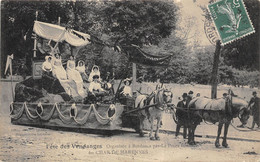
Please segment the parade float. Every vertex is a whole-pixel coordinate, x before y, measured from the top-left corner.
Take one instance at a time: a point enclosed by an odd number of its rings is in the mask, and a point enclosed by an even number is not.
[[[44,59],[38,59],[36,54],[37,48],[37,37],[39,37],[57,42],[53,49],[55,49],[58,43],[64,41],[72,46],[78,47],[87,45],[91,43],[91,39],[90,35],[54,24],[37,21],[34,21],[33,32],[35,33],[34,42],[34,53],[32,61],[32,77],[16,84],[15,89],[15,94],[13,94],[13,101],[10,105],[10,115],[12,124],[51,128],[70,128],[89,129],[112,130],[118,130],[124,128],[132,128],[138,131],[139,127],[138,110],[135,110],[134,99],[135,101],[135,96],[125,99],[123,103],[118,101],[117,97],[117,93],[122,81],[119,84],[115,93],[110,93],[106,99],[102,98],[99,102],[88,102],[88,97],[83,98],[76,95],[73,96],[67,92],[65,87],[60,79],[44,75],[42,71],[42,66]],[[160,57],[151,55],[144,52],[138,47],[134,45],[120,47],[128,57],[130,62],[133,62],[133,85],[136,80],[136,67],[135,62],[143,64],[152,65],[154,63],[160,65],[163,61],[168,60],[169,56]],[[8,62],[12,62],[10,56]],[[150,106],[148,106],[143,108],[144,109]],[[144,59],[139,59],[141,57]]]

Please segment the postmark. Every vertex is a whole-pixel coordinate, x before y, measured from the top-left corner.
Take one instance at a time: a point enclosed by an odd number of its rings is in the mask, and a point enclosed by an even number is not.
[[[208,39],[211,44],[215,45],[217,40],[219,40],[219,37],[214,24],[212,20],[208,20],[207,17],[204,22],[204,31]]]
[[[208,8],[217,30],[219,36],[223,45],[230,43],[236,40],[244,37],[255,32],[255,31],[244,4],[242,0],[221,0],[214,3],[208,5]]]

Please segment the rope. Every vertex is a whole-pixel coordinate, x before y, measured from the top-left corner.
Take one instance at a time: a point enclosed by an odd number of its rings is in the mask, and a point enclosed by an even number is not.
[[[104,125],[109,123],[112,119],[113,118],[105,118],[100,115],[97,111],[94,105],[92,103],[93,107],[92,105],[94,112],[94,113],[96,117],[96,118],[99,123]]]
[[[245,130],[239,129],[236,127],[231,123],[230,124],[235,130],[243,132],[250,132],[255,131],[260,132],[259,130],[251,130],[253,129],[249,130]],[[251,129],[248,127],[247,127],[247,128]]]
[[[84,118],[78,119],[76,119],[76,116],[74,117],[73,118],[76,123],[82,125],[86,123],[88,119],[92,109],[92,105],[90,105],[90,107],[88,111],[83,117]]]
[[[99,114],[94,105],[95,104],[91,104],[89,109],[87,113],[80,119],[77,119],[76,117],[77,115],[73,117],[67,117],[63,115],[60,109],[57,104],[56,102],[53,106],[53,107],[48,115],[44,116],[42,115],[44,110],[42,105],[41,104],[42,111],[41,115],[36,108],[36,115],[31,114],[31,113],[26,103],[25,101],[20,111],[15,115],[11,115],[12,114],[14,109],[13,107],[13,103],[10,104],[11,110],[11,114],[10,114],[11,118],[16,120],[20,118],[23,114],[25,108],[26,116],[27,116],[29,120],[33,120],[39,118],[44,121],[47,121],[51,119],[56,109],[59,117],[64,124],[69,124],[72,122],[72,118],[77,124],[82,125],[84,125],[87,121],[93,109],[96,118],[99,123],[103,125],[107,124],[111,121],[112,121],[114,116],[109,118],[107,115],[107,117],[103,117]]]
[[[41,120],[47,121],[50,120],[54,113],[55,109],[55,105],[54,103],[53,107],[50,112],[49,115],[45,116],[40,115],[42,114],[43,114],[43,109],[42,108],[42,113],[40,114],[39,114],[37,110],[36,112],[38,116],[39,116]],[[42,104],[41,107],[43,108]]]
[[[62,122],[66,124],[70,124],[71,122],[71,117],[67,118],[62,114],[56,102],[55,105],[55,106],[58,113],[58,115]]]
[[[10,105],[10,114],[8,115],[11,115],[14,109],[13,108],[13,102],[11,102]]]
[[[173,110],[172,109],[173,115],[173,117],[172,115],[174,122],[178,125],[183,125],[181,124],[177,121],[176,115],[176,112]]]
[[[25,110],[27,117],[31,120],[33,120],[38,118],[38,115],[36,115],[36,116],[31,114],[27,106],[26,102],[24,102],[24,106],[26,111]]]
[[[19,120],[17,119],[21,118],[22,114],[23,116],[24,108],[24,103],[21,109],[16,115],[11,115],[10,113],[10,116],[12,119]],[[13,107],[13,103],[12,102],[10,106]],[[11,114],[13,112],[12,110]]]

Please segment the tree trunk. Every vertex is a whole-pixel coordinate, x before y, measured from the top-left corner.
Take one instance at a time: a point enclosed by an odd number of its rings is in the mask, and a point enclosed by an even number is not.
[[[214,55],[213,70],[212,68],[211,84],[212,88],[211,89],[211,98],[213,99],[217,97],[217,93],[218,77],[218,72],[219,58],[221,46],[220,44],[220,40],[219,39],[216,43],[216,49]]]

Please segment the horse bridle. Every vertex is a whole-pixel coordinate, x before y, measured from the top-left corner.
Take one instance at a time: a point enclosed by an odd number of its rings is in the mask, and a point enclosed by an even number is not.
[[[171,92],[172,93],[172,92],[166,89],[162,88],[163,89],[159,89],[157,92],[157,95],[160,91],[164,91],[162,92],[163,94],[163,102],[162,106],[165,105],[169,104],[167,103],[169,102],[165,101],[164,94],[166,92]],[[173,94],[171,94],[171,98],[172,96]],[[155,95],[154,98],[155,100]],[[157,104],[158,104],[158,103],[157,102]]]
[[[158,109],[161,109],[159,107],[161,106],[158,106],[158,102],[156,102],[156,95],[159,95],[157,94],[163,90],[164,91],[166,91],[164,89],[160,89],[158,90],[153,92],[154,94],[152,95],[154,95],[150,101],[152,101],[153,100],[156,105],[155,107]],[[164,103],[164,99],[163,97],[163,101]],[[149,104],[148,102],[147,104]],[[164,93],[165,92],[163,92],[163,93]]]

